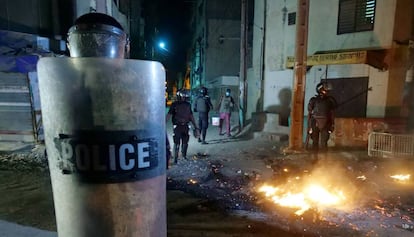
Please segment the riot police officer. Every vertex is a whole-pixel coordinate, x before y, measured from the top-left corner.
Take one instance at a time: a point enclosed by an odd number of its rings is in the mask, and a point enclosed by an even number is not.
[[[110,16],[105,14],[94,12],[96,13],[90,13],[83,15],[76,20],[73,26],[69,29],[67,41],[67,44],[71,57],[96,57],[119,58],[125,58],[129,57],[129,40],[120,23]]]
[[[102,13],[93,12],[85,14],[76,19],[74,25],[69,29],[68,33],[67,44],[69,51],[71,57],[93,57],[116,58],[129,58],[130,41],[119,22],[110,16]],[[167,169],[168,167],[168,162],[171,156],[170,145],[167,135],[166,137],[166,153]]]
[[[308,105],[308,110],[309,122],[310,130],[308,131],[311,137],[312,141],[312,148],[317,151],[319,148],[320,143],[320,148],[325,150],[327,147],[327,143],[329,139],[330,135],[334,130],[334,111],[337,105],[336,101],[333,96],[328,95],[328,86],[326,82],[322,82],[317,84],[316,88],[317,94],[310,99]]]
[[[187,160],[187,153],[189,138],[189,122],[191,122],[197,132],[194,133],[198,136],[198,129],[192,112],[191,105],[188,101],[190,95],[187,90],[179,90],[177,93],[177,101],[173,102],[169,110],[166,119],[167,122],[172,116],[174,149],[173,153],[174,157],[174,163],[177,163],[179,154],[180,145],[181,143],[181,153],[183,158]]]
[[[153,108],[150,102],[139,104],[133,99],[141,100],[146,94],[138,92],[145,83],[135,76],[139,71],[145,75],[151,72],[150,78],[154,85],[153,95],[162,105],[164,76],[165,71],[161,64],[150,62],[138,62],[138,60],[123,60],[128,57],[129,47],[128,38],[121,25],[111,16],[100,13],[88,13],[78,18],[68,32],[68,50],[72,59],[60,58],[44,58],[39,61],[39,86],[45,125],[45,136],[48,152],[57,224],[59,236],[166,236],[166,206],[164,205],[166,176],[164,163],[158,162],[164,159],[158,145],[163,143],[165,128],[154,121],[157,116],[165,114],[163,106]],[[59,148],[66,146],[65,151]],[[140,117],[143,113],[148,115]]]
[[[196,98],[194,108],[194,112],[198,112],[198,125],[201,130],[201,133],[199,138],[198,141],[199,142],[203,144],[208,144],[205,140],[208,127],[209,119],[209,112],[213,107],[211,100],[208,94],[208,89],[205,87],[201,87],[199,92],[199,96]]]

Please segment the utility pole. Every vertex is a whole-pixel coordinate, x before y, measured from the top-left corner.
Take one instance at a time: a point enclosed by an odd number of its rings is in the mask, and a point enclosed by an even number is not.
[[[239,132],[241,132],[245,125],[246,105],[246,93],[246,45],[247,27],[247,23],[246,25],[247,19],[247,11],[246,0],[241,0],[241,25],[240,48],[240,64],[239,87]]]
[[[267,14],[267,0],[264,0],[263,15],[263,25],[261,30],[262,34],[261,50],[261,54],[260,61],[261,59],[260,66],[260,96],[258,106],[255,111],[264,111],[264,89],[265,83],[264,85],[265,78],[266,62],[266,55],[265,51],[266,47],[266,34]]]
[[[293,102],[291,116],[291,127],[289,141],[289,150],[303,150],[303,129],[304,107],[304,103],[306,79],[306,70],[307,64],[306,60],[307,56],[308,24],[309,4],[309,0],[298,0],[298,3],[296,31],[295,59],[294,74],[295,75],[293,89]]]

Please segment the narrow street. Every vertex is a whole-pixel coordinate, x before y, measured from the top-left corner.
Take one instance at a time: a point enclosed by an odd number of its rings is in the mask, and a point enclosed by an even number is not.
[[[412,180],[402,181],[390,178],[391,174],[410,173],[413,160],[381,159],[367,156],[366,151],[356,149],[332,149],[328,154],[316,156],[309,153],[287,154],[280,154],[280,146],[286,144],[266,140],[252,139],[247,132],[244,136],[229,138],[219,136],[216,127],[211,127],[207,136],[208,144],[202,145],[191,136],[188,161],[181,159],[167,171],[167,208],[168,236],[348,236],[414,236],[412,230],[414,214],[413,210],[414,196]],[[1,193],[8,193],[0,198],[0,219],[7,221],[51,231],[56,230],[49,177],[47,171],[15,171],[18,166],[12,165],[12,170],[6,170],[3,155],[0,176],[2,182]],[[342,189],[347,202],[333,206],[315,205],[300,215],[293,214],[299,208],[287,207],[276,204],[257,190],[264,184],[288,188],[292,191],[299,191],[299,180],[311,180],[317,178],[326,188],[333,187]]]

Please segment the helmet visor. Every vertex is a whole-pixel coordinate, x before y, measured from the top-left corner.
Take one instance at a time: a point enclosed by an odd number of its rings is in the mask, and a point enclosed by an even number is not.
[[[69,30],[68,40],[68,44],[71,57],[99,57],[120,58],[124,58],[126,50],[127,44],[127,39],[126,34],[119,29],[115,27],[103,25],[93,25],[93,27],[81,26],[78,25],[73,27]]]

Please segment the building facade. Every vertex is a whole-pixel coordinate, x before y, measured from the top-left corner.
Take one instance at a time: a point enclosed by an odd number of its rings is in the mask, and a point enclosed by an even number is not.
[[[399,110],[401,106],[401,98],[406,72],[409,67],[409,42],[412,38],[412,23],[414,3],[404,0],[366,0],[342,1],[310,0],[308,39],[308,56],[314,56],[312,60],[308,62],[309,67],[306,76],[306,101],[315,94],[315,86],[322,80],[328,80],[332,85],[333,92],[337,93],[338,102],[348,107],[354,104],[365,104],[359,112],[347,110],[340,113],[345,117],[388,117],[399,116]],[[265,81],[264,98],[264,109],[272,106],[276,101],[274,95],[284,88],[292,88],[293,76],[293,65],[295,50],[295,42],[296,24],[291,20],[297,9],[297,1],[279,1],[256,1],[256,9],[255,21],[258,25],[261,22],[266,31],[265,39],[260,28],[255,28],[253,68],[255,81],[260,81],[260,74]],[[365,3],[365,19],[357,19],[371,22],[369,28],[363,30],[356,28],[343,30],[348,22],[340,23],[339,13],[343,19],[355,17],[359,3]],[[354,102],[343,103],[350,97],[363,91],[367,91],[365,98],[356,98]],[[263,18],[264,6],[267,10],[267,17]],[[265,47],[262,54],[261,46],[265,40]],[[354,5],[346,6],[347,2],[354,2]],[[348,57],[348,61],[338,59]],[[322,61],[323,57],[331,57]],[[265,72],[260,72],[263,67]],[[357,57],[363,57],[360,61]],[[265,66],[260,65],[261,61]],[[262,5],[267,2],[267,6]]]
[[[307,55],[307,66],[304,111],[306,117],[307,113],[306,105],[309,99],[316,94],[315,87],[320,81],[326,81],[332,88],[331,92],[338,102],[337,117],[342,118],[395,118],[400,116],[405,78],[406,73],[412,63],[411,42],[413,35],[414,2],[407,0],[309,0]],[[249,94],[248,101],[248,110],[252,112],[259,111],[279,112],[283,104],[290,104],[292,93],[294,74],[294,62],[296,37],[297,1],[271,0],[255,1],[255,15],[254,24],[259,27],[254,27],[253,64],[248,73]],[[256,102],[262,100],[262,104]]]
[[[192,21],[193,36],[191,57],[190,61],[191,75],[190,73],[192,88],[197,87],[201,85],[208,86],[209,82],[220,76],[237,76],[239,72],[240,68],[240,0],[218,1],[220,0],[198,0],[194,6],[194,15]]]

